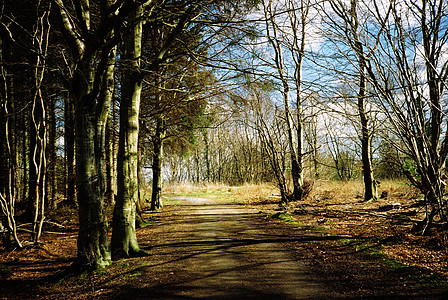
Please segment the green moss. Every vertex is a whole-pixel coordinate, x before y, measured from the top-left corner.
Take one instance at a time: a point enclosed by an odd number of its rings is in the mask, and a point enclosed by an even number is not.
[[[324,227],[315,225],[307,225],[299,224],[298,226],[303,229],[317,232],[322,233],[326,233],[326,231]]]
[[[277,212],[270,217],[272,218],[279,219],[283,221],[287,222],[291,224],[296,225],[298,226],[299,224],[291,215],[286,212]]]
[[[359,240],[341,239],[340,241],[344,244],[352,247],[357,251],[361,251],[385,263],[389,267],[406,279],[411,279],[420,283],[421,284],[437,285],[444,284],[448,284],[448,279],[444,276],[440,274],[432,272],[428,269],[407,265],[400,262],[395,259],[388,258],[386,254],[382,253],[381,249],[383,245],[390,245],[399,244],[402,240],[400,236],[393,236],[385,238],[374,237],[367,240]]]
[[[129,273],[129,277],[135,277],[142,276],[142,272],[140,271],[133,271],[130,275]]]
[[[66,284],[71,285],[83,286],[90,283],[91,281],[92,274],[91,274],[87,272],[83,272],[82,274],[76,275],[69,273],[67,274],[57,281],[56,285]]]
[[[414,280],[422,284],[438,285],[442,284],[444,285],[448,284],[448,278],[440,274],[424,268],[420,268],[415,266],[409,266],[401,263],[393,259],[384,258],[386,264],[397,272]]]
[[[305,230],[308,230],[316,232],[323,234],[327,233],[327,231],[328,227],[315,225],[305,225],[301,224],[294,219],[289,213],[285,212],[278,212],[272,215],[271,214],[271,218],[278,219],[291,224],[295,226],[299,227]]]

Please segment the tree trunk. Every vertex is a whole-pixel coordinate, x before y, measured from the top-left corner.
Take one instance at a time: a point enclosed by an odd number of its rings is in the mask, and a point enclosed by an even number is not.
[[[114,202],[114,196],[115,194],[113,188],[113,175],[114,177],[113,170],[113,161],[115,158],[113,155],[113,144],[112,137],[111,121],[109,117],[106,126],[106,143],[105,141],[106,147],[106,153],[105,151],[106,159],[105,158],[106,166],[106,182],[105,201],[106,205],[113,204]]]
[[[76,182],[78,194],[79,214],[78,257],[73,266],[75,272],[79,272],[92,270],[111,264],[111,259],[108,235],[108,226],[104,206],[105,184],[105,137],[107,118],[110,112],[110,97],[99,97],[104,81],[104,76],[114,48],[120,40],[119,32],[125,23],[125,19],[137,4],[132,1],[102,1],[101,10],[92,10],[88,1],[83,1],[81,5],[76,6],[77,18],[73,18],[69,15],[69,11],[64,0],[55,0],[59,9],[62,24],[65,30],[65,35],[71,46],[74,71],[71,72],[70,87],[75,106],[76,154],[76,161],[77,173]]]
[[[55,104],[56,100],[55,97],[51,97],[48,102],[47,113],[48,140],[47,145],[47,155],[48,159],[47,168],[47,190],[48,204],[48,208],[52,210],[56,208],[57,181],[56,172],[57,159],[56,146],[56,119]]]
[[[152,167],[153,175],[152,192],[151,205],[150,209],[154,210],[162,208],[163,205],[161,196],[162,194],[162,175],[163,153],[163,142],[165,135],[166,130],[165,127],[165,123],[163,119],[163,116],[159,116],[157,120],[156,129],[154,137],[154,147],[153,162]]]
[[[365,190],[364,201],[375,201],[378,199],[377,186],[376,182],[374,179],[370,152],[371,148],[370,141],[370,134],[368,124],[368,120],[365,108],[366,86],[365,61],[363,55],[359,55],[360,75],[359,82],[358,105],[358,111],[360,119],[361,127],[361,156],[363,168],[363,174]],[[358,47],[362,47],[361,45]]]
[[[5,65],[6,55],[9,59],[9,43],[4,43],[0,38],[0,222],[1,226],[6,226],[7,230],[4,236],[1,237],[5,247],[12,246],[12,239],[20,249],[22,245],[17,235],[17,227],[15,221],[15,211],[16,190],[14,187],[16,162],[14,161],[16,157],[12,150],[12,144],[11,112],[10,112],[12,96],[12,79],[8,79],[6,75]]]
[[[114,51],[108,50],[95,50],[89,49],[89,55],[85,55],[78,65],[71,83],[72,90],[75,100],[76,160],[77,174],[76,178],[77,194],[79,206],[79,221],[80,225],[78,239],[78,255],[75,264],[77,271],[92,270],[111,264],[111,259],[108,235],[108,224],[104,206],[105,184],[105,141],[107,117],[110,111],[110,97],[98,97],[98,81],[102,81],[108,62]],[[97,64],[97,56],[101,56],[101,63]]]
[[[30,195],[32,195],[33,207],[33,226],[32,239],[36,244],[39,243],[44,217],[46,194],[45,195],[46,187],[46,143],[45,112],[45,106],[41,94],[40,87],[36,92],[36,94],[33,102],[32,117],[32,128],[34,140],[32,142],[34,147],[30,149],[31,155],[31,169],[33,170],[32,174],[35,176],[32,180],[34,181],[33,190],[30,190]]]
[[[65,192],[65,203],[73,207],[77,207],[76,181],[75,146],[75,114],[74,101],[67,96],[65,100],[64,117],[65,122],[64,127],[65,169],[65,183],[66,187]]]
[[[296,132],[297,136],[296,156],[297,166],[295,170],[297,179],[296,185],[294,192],[294,200],[303,200],[304,192],[304,188],[303,159],[304,155],[303,150],[303,129],[304,125],[303,116],[302,81],[302,67],[305,54],[306,38],[307,29],[306,28],[308,15],[310,7],[310,3],[302,0],[298,3],[291,1],[288,4],[290,21],[293,31],[293,38],[294,44],[290,51],[291,51],[295,64],[294,73],[294,77],[296,88],[296,98],[297,128]],[[297,3],[301,7],[298,11],[296,7]]]
[[[111,116],[112,117],[108,118],[106,135],[106,146],[107,150],[106,155],[106,198],[105,200],[107,204],[115,204],[115,198],[117,191],[117,160],[118,140],[117,136],[118,130],[118,117],[117,101],[112,98],[112,103]]]
[[[206,171],[206,176],[205,180],[206,182],[210,182],[211,173],[210,168],[211,170],[210,161],[210,148],[207,129],[202,129],[201,131],[203,136],[204,146],[204,156]]]
[[[136,228],[143,228],[147,226],[147,222],[146,224],[145,221],[142,216],[143,209],[143,205],[144,197],[143,199],[141,194],[142,182],[142,153],[141,140],[142,138],[139,130],[138,152],[138,164],[137,168],[138,186],[139,186],[138,191],[138,198],[136,208]]]
[[[363,174],[365,189],[364,201],[376,201],[378,198],[376,181],[374,180],[370,152],[370,134],[368,124],[368,118],[365,110],[366,88],[366,60],[362,44],[358,35],[358,21],[356,4],[357,0],[351,0],[351,10],[350,12],[352,20],[351,24],[352,28],[351,28],[354,39],[354,49],[358,58],[359,74],[359,89],[357,97],[358,99],[358,110],[361,126],[361,132],[360,136],[361,144],[361,156],[363,168]]]
[[[78,96],[76,108],[76,161],[77,171],[76,184],[78,193],[79,211],[79,223],[80,225],[77,246],[78,244],[78,254],[76,263],[79,270],[92,270],[103,267],[110,264],[111,259],[110,254],[108,236],[108,226],[107,219],[104,208],[104,176],[103,172],[104,158],[104,147],[106,118],[98,116],[96,112],[94,95],[86,92]],[[74,85],[82,85],[86,82],[78,70],[78,76],[74,78]],[[88,74],[93,78],[93,72],[88,65],[81,74]],[[101,110],[100,115],[107,114],[108,110]],[[91,86],[84,86],[84,88],[90,90]]]
[[[140,99],[142,87],[142,78],[140,72],[140,61],[142,37],[142,22],[143,8],[140,6],[136,8],[129,21],[133,26],[124,45],[123,61],[128,64],[123,72],[122,94],[122,98],[120,110],[120,132],[118,158],[118,170],[117,197],[114,211],[112,240],[111,244],[113,257],[115,259],[133,256],[140,252],[136,235],[135,224],[139,185],[138,180],[138,151],[139,119]]]
[[[113,167],[115,158],[113,149],[114,147],[114,129],[112,125],[112,120],[108,116],[106,126],[106,139],[105,143],[106,151],[105,155],[106,155],[105,161],[106,169],[106,180],[105,203],[110,204],[114,203],[114,197],[115,193],[114,189],[113,180],[114,176],[115,176]],[[115,71],[114,73],[116,51],[115,48],[110,53],[107,67],[105,71],[104,78],[105,83],[101,91],[100,97],[104,99],[104,101],[111,103],[114,94],[115,86],[115,77],[114,79]]]
[[[264,11],[266,19],[266,30],[268,39],[273,48],[275,55],[275,66],[281,81],[283,90],[282,91],[282,95],[284,107],[286,128],[291,162],[291,172],[293,187],[292,200],[300,200],[302,192],[301,183],[302,179],[299,170],[299,164],[296,149],[296,144],[294,136],[292,116],[290,109],[290,102],[289,98],[290,88],[284,66],[284,57],[282,51],[282,46],[278,36],[278,25],[275,21],[274,14],[275,14],[272,10],[272,4],[270,1],[269,4],[264,6]],[[271,33],[271,29],[272,27],[272,35]]]

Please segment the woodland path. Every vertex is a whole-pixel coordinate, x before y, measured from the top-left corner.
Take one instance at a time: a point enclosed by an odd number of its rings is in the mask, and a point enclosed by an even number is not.
[[[110,266],[93,273],[71,278],[57,276],[76,259],[76,227],[68,227],[62,232],[45,235],[46,241],[41,247],[2,253],[0,263],[6,260],[14,273],[9,279],[0,279],[0,299],[183,299],[412,299],[448,299],[448,288],[443,281],[438,284],[422,283],[419,277],[414,278],[390,267],[383,261],[338,240],[344,237],[316,231],[316,227],[296,226],[271,217],[277,204],[255,203],[246,205],[192,197],[176,197],[174,202],[155,212],[145,212],[144,217],[151,218],[151,225],[137,230],[139,244],[149,255],[116,261]]]
[[[228,204],[222,204],[210,199],[187,197],[180,197],[176,199],[182,203],[179,207],[179,211],[165,218],[160,227],[163,231],[158,235],[167,237],[160,243],[151,245],[151,255],[172,258],[166,262],[162,260],[157,264],[144,267],[157,274],[170,274],[170,278],[160,279],[160,283],[147,289],[145,293],[152,299],[189,299],[193,298],[212,299],[325,299],[334,296],[308,272],[304,263],[291,256],[289,251],[281,246],[285,237],[267,234],[253,223],[254,217],[258,212],[257,208]]]

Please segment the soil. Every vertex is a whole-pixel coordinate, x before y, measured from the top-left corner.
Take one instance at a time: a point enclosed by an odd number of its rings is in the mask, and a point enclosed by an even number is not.
[[[322,195],[318,199],[280,209],[274,198],[237,204],[219,200],[179,196],[174,204],[156,212],[144,212],[151,225],[137,230],[140,247],[148,252],[148,256],[118,260],[105,269],[75,277],[58,277],[76,258],[77,225],[66,223],[63,228],[47,223],[41,247],[28,247],[19,251],[4,251],[0,253],[0,262],[12,272],[0,280],[0,299],[289,299],[388,298],[446,299],[448,295],[447,278],[447,250],[445,235],[435,232],[428,238],[410,234],[412,223],[386,216],[409,215],[409,211],[421,212],[410,204],[392,205],[390,201],[368,204],[355,199],[343,202],[327,198],[324,203]]]

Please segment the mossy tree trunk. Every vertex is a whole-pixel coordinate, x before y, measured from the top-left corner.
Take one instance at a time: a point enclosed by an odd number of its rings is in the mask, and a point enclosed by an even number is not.
[[[91,14],[92,9],[88,1],[84,1],[79,5],[75,5],[76,17],[70,15],[71,11],[63,0],[55,0],[59,9],[61,20],[65,30],[65,35],[72,51],[73,69],[69,78],[71,95],[74,101],[75,114],[76,146],[76,163],[77,173],[76,182],[79,207],[79,227],[77,259],[73,266],[75,272],[90,271],[110,264],[111,258],[108,235],[108,226],[104,206],[105,184],[105,138],[107,118],[110,112],[110,97],[100,96],[101,88],[106,83],[105,74],[112,50],[118,43],[120,39],[119,33],[123,26],[125,20],[137,3],[133,1],[102,1],[99,19],[95,14]]]
[[[78,105],[76,111],[76,129],[77,133],[76,142],[77,180],[76,182],[78,194],[79,210],[79,219],[78,252],[77,263],[80,270],[93,270],[110,264],[110,254],[108,236],[108,226],[104,206],[104,182],[103,163],[105,122],[97,117],[94,109],[88,105]],[[90,98],[91,94],[88,94],[80,99]]]
[[[124,49],[122,58],[124,66],[122,76],[122,95],[120,111],[120,128],[118,158],[118,168],[117,197],[114,210],[112,240],[111,242],[112,250],[112,254],[114,259],[133,256],[140,252],[135,230],[136,210],[139,192],[138,171],[138,147],[139,125],[139,114],[142,85],[142,77],[140,73],[140,62],[142,38],[142,24],[143,6],[138,6],[130,17],[129,23],[132,27],[123,45]]]
[[[72,86],[80,87],[74,94],[76,99],[75,104],[76,156],[77,178],[76,176],[77,195],[79,206],[79,221],[80,225],[78,239],[78,252],[77,263],[80,270],[93,270],[110,264],[111,260],[108,233],[108,224],[104,206],[105,186],[105,148],[106,125],[110,107],[110,97],[97,97],[99,91],[95,89],[94,78],[98,78],[97,72],[103,73],[107,68],[107,63],[115,53],[108,48],[107,52],[97,53],[105,56],[102,60],[104,64],[96,70],[93,66],[96,56],[90,57],[90,60],[81,60],[80,65],[72,81]]]

